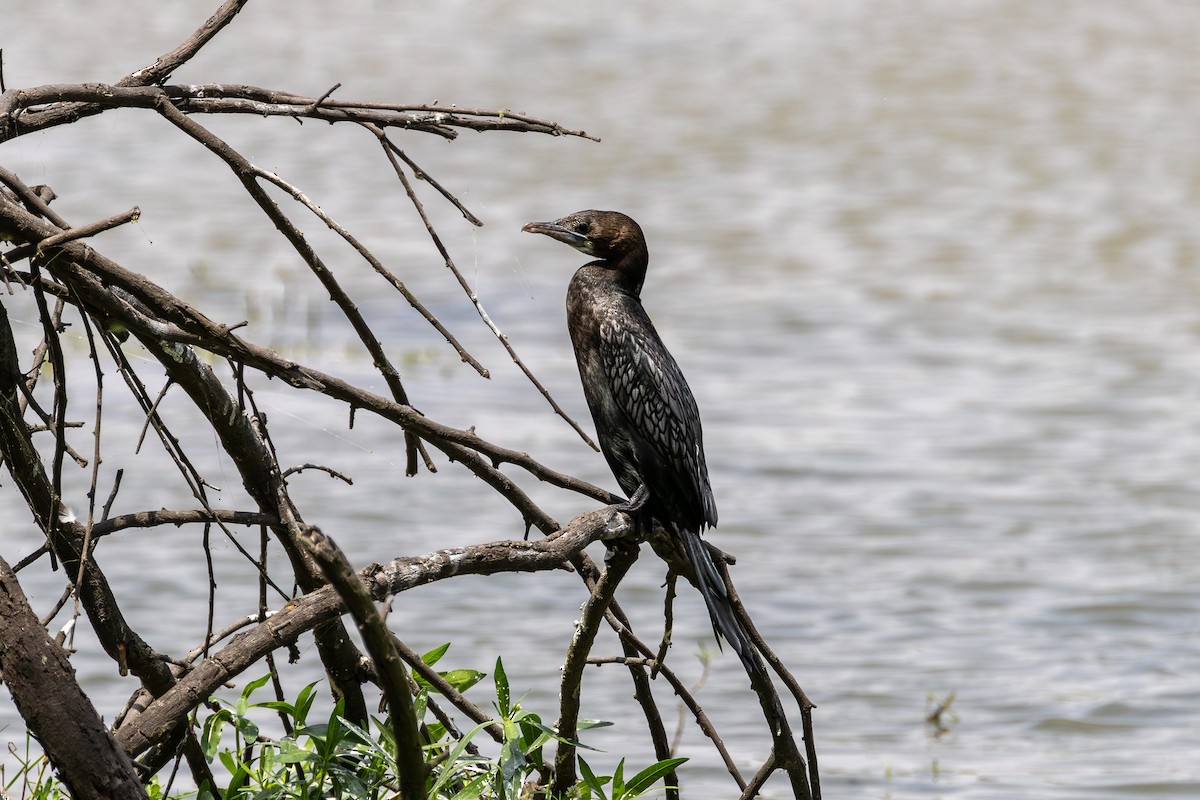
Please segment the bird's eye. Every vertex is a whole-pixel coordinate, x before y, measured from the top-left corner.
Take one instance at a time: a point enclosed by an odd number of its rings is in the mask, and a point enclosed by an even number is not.
[[[574,231],[580,234],[586,235],[590,231],[590,226],[588,222],[578,222],[574,227]]]

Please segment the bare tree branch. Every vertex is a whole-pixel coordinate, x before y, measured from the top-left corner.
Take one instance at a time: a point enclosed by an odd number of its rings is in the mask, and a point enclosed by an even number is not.
[[[202,26],[172,51],[158,57],[153,64],[131,73],[119,81],[117,85],[126,86],[147,85],[161,83],[173,72],[189,60],[218,33],[229,24],[248,0],[227,0],[218,9]]]
[[[254,628],[236,636],[227,646],[206,659],[180,680],[175,691],[157,698],[137,715],[129,715],[116,732],[118,742],[133,756],[143,752],[169,731],[172,721],[185,715],[217,689],[271,652],[296,641],[302,634],[346,612],[337,591],[328,586],[292,600]],[[558,533],[537,541],[503,541],[436,551],[421,556],[398,558],[386,564],[369,565],[358,574],[376,601],[416,587],[462,575],[487,575],[508,572],[531,572],[560,569],[595,541],[630,528],[627,520],[611,525],[609,510],[603,509],[579,515]]]
[[[661,674],[710,740],[745,798],[781,769],[788,774],[795,797],[819,796],[810,701],[755,628],[737,597],[724,560],[718,560],[731,598],[755,645],[799,705],[807,750],[801,755],[773,681],[765,674],[753,684],[772,736],[773,750],[747,784],[713,723],[666,660],[670,638],[675,574],[695,579],[661,532],[644,532],[670,571],[665,632],[657,653],[635,635],[616,598],[619,583],[638,554],[629,519],[610,508],[581,514],[563,529],[514,479],[527,477],[608,504],[619,497],[475,433],[445,425],[417,410],[379,338],[344,285],[265,185],[277,187],[323,222],[409,302],[482,377],[489,373],[365,245],[292,182],[257,166],[200,122],[206,114],[236,114],[359,125],[374,135],[436,250],[486,325],[553,410],[595,447],[528,369],[461,273],[418,197],[412,176],[425,181],[472,224],[481,223],[450,189],[428,176],[394,140],[410,131],[454,140],[460,130],[524,132],[590,138],[586,133],[521,113],[450,105],[365,102],[334,97],[340,83],[315,97],[248,85],[166,82],[236,17],[246,0],[228,0],[180,45],[115,83],[58,84],[6,90],[0,73],[0,142],[119,108],[148,110],[219,158],[331,298],[389,388],[381,395],[256,344],[247,322],[220,322],[137,272],[111,260],[86,240],[138,217],[138,209],[74,228],[50,208],[53,189],[30,186],[0,166],[0,241],[13,244],[0,254],[0,275],[11,298],[35,308],[42,334],[28,372],[20,372],[6,310],[0,305],[0,454],[47,544],[18,564],[27,568],[46,553],[63,563],[80,608],[120,673],[133,672],[143,684],[115,725],[115,741],[151,775],[183,751],[197,785],[213,780],[188,716],[223,684],[265,661],[278,699],[285,698],[274,653],[312,632],[333,693],[344,699],[347,718],[367,721],[364,681],[380,686],[393,713],[401,797],[423,797],[425,769],[405,662],[443,696],[431,707],[451,737],[463,737],[454,715],[471,720],[502,741],[505,731],[386,629],[374,605],[415,586],[471,574],[567,569],[578,573],[589,599],[563,668],[559,745],[553,770],[539,779],[561,795],[575,786],[575,739],[585,664],[622,664],[627,668],[658,760],[672,751],[651,685]],[[370,565],[356,574],[333,541],[308,523],[286,479],[300,469],[332,469],[311,464],[283,469],[254,389],[265,378],[323,396],[352,421],[360,409],[398,426],[408,446],[407,473],[415,474],[420,457],[433,472],[430,444],[505,499],[546,538],[536,541],[496,541]],[[168,524],[189,527],[208,564],[209,599],[203,640],[189,652],[158,653],[128,625],[99,563],[111,535]],[[98,520],[95,512],[105,452],[100,437],[114,392],[100,354],[106,351],[145,422],[132,451],[140,455],[144,433],[154,431],[182,486],[196,498],[196,508],[129,511],[112,516],[123,473],[118,469]],[[180,444],[175,407],[184,402],[201,415],[240,479],[239,511],[212,508],[209,483]],[[256,572],[257,611],[218,623],[218,588],[210,544],[214,524]],[[62,331],[76,311],[82,323],[95,385],[89,423],[68,419],[68,405],[81,379]],[[66,513],[69,459],[89,471],[84,523]],[[143,362],[126,355],[121,344],[131,334],[168,379],[156,398],[147,388]],[[592,652],[602,620],[617,634],[621,656]],[[621,538],[602,572],[584,549],[598,540]],[[374,666],[360,656],[342,620],[348,608],[360,626]],[[94,437],[89,460],[76,453],[67,437],[83,427]],[[257,555],[248,551],[230,526],[259,525]],[[284,547],[286,565],[268,564],[267,533]],[[15,641],[0,633],[0,654],[8,643],[36,652],[36,637]],[[0,583],[15,585],[16,577],[0,560]],[[286,602],[269,609],[271,590]]]
[[[115,797],[136,799],[148,797],[128,756],[115,742],[92,704],[79,687],[64,650],[49,638],[32,610],[7,562],[0,558],[0,618],[5,622],[5,633],[0,638],[0,670],[32,733],[45,743],[49,756],[60,769],[60,775],[73,796],[82,800],[106,800]],[[87,759],[72,757],[79,753],[88,753]],[[54,702],[44,702],[46,697],[54,697]]]
[[[553,780],[549,788],[551,796],[565,797],[576,782],[575,755],[582,677],[595,636],[614,596],[618,585],[637,559],[638,551],[636,544],[623,543],[618,547],[611,549],[606,569],[584,606],[583,614],[576,626],[576,631],[570,643],[563,668],[560,692],[560,715],[556,726],[560,736],[555,757]]]
[[[386,104],[327,100],[319,104],[317,99],[253,86],[221,84],[152,86],[88,83],[80,84],[54,84],[0,93],[0,141],[64,124],[114,108],[153,108],[166,101],[186,114],[246,114],[262,117],[277,116],[334,123],[340,122],[369,123],[383,128],[394,127],[434,134],[451,140],[457,137],[456,127],[476,131],[528,132],[591,138],[585,131],[568,130],[551,121],[496,110],[464,109],[451,106],[390,106]]]
[[[377,671],[380,686],[387,701],[395,743],[396,770],[399,779],[401,800],[426,800],[426,767],[418,734],[416,718],[406,672],[387,627],[363,584],[355,574],[348,560],[336,543],[314,526],[306,526],[300,538],[358,624]]]

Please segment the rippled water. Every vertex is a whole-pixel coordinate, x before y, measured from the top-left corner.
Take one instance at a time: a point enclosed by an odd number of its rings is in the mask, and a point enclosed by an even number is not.
[[[440,231],[496,321],[565,407],[586,419],[560,310],[573,253],[518,232],[521,223],[585,207],[617,207],[640,219],[652,242],[647,304],[689,376],[700,403],[722,523],[717,542],[739,556],[736,579],[757,620],[817,703],[817,742],[826,797],[1128,798],[1200,796],[1200,547],[1196,472],[1200,459],[1200,262],[1200,8],[1179,2],[929,2],[587,4],[527,2],[346,4],[333,20],[319,3],[254,4],[175,80],[247,82],[317,95],[341,81],[339,95],[521,109],[602,136],[602,144],[531,136],[399,137],[407,151],[488,223],[476,231],[427,197]],[[140,204],[143,221],[96,244],[231,321],[249,316],[254,338],[344,375],[370,375],[301,268],[210,159],[159,123],[128,112],[4,146],[0,161],[32,182],[52,183],[65,216],[82,222]],[[375,248],[493,370],[491,383],[477,378],[341,249],[327,256],[398,353],[413,401],[432,416],[533,454],[548,464],[609,485],[603,464],[552,416],[473,317],[365,136],[276,121],[220,120],[212,124],[258,163],[288,177]],[[338,409],[266,385],[259,390],[281,452],[351,473],[355,488],[306,476],[307,512],[361,562],[520,533],[520,520],[455,469],[404,481],[395,434],[363,417],[349,433]],[[396,626],[455,643],[456,665],[482,666],[499,651],[531,705],[552,716],[556,661],[582,597],[569,575],[482,579],[420,590],[397,602]],[[5,9],[7,86],[116,78],[171,47],[209,11],[205,4],[127,3],[117,12],[49,3]],[[193,534],[173,530],[106,543],[102,558],[139,630],[162,650],[189,647],[203,625],[163,599],[204,596],[203,560]],[[766,750],[735,659],[721,657],[701,695],[748,771]],[[620,724],[599,746],[626,755],[639,734],[622,674],[589,673],[590,712]],[[644,630],[655,630],[660,569],[645,556],[621,598]],[[110,717],[130,687],[85,643],[74,662]],[[718,760],[689,732],[688,797],[730,797]],[[146,468],[122,489],[123,510],[190,503]],[[222,594],[232,615],[254,605],[249,576],[229,547],[217,552]],[[685,593],[674,659],[683,671],[708,628],[696,597]],[[3,552],[11,561],[38,543],[7,481]],[[235,476],[199,430],[189,445],[232,496]],[[528,486],[561,519],[588,504]],[[942,734],[923,722],[932,701],[956,693]],[[114,443],[141,425],[133,413],[105,430]],[[61,584],[28,577],[44,609]],[[139,469],[129,453],[111,452],[105,467]],[[462,516],[445,530],[447,502]]]

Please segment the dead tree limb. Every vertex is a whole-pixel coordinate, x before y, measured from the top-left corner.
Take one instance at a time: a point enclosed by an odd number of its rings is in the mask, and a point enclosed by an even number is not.
[[[60,770],[60,776],[73,797],[79,800],[109,800],[116,797],[135,799],[148,797],[126,752],[118,746],[89,699],[80,688],[65,652],[51,639],[33,611],[7,562],[0,556],[0,671],[31,732],[46,748],[47,754]],[[80,753],[88,753],[87,759],[74,757]]]
[[[220,687],[262,659],[268,653],[288,645],[318,625],[346,613],[343,602],[331,586],[297,597],[268,616],[266,620],[234,637],[227,646],[209,656],[179,680],[175,690],[157,698],[135,716],[128,717],[116,731],[117,741],[134,756],[146,750],[168,732],[173,722],[188,713]],[[431,552],[422,556],[399,558],[385,564],[369,565],[358,574],[376,601],[428,583],[464,575],[485,575],[509,572],[534,572],[564,568],[591,544],[612,533],[607,509],[582,513],[556,534],[534,541],[503,541]]]
[[[362,126],[376,138],[444,265],[452,270],[480,317],[554,409],[589,442],[520,359],[462,275],[420,201],[410,176],[423,178],[472,225],[480,222],[446,187],[424,174],[397,143],[400,136],[422,133],[453,140],[460,130],[526,132],[591,138],[585,132],[505,109],[354,101],[333,96],[340,83],[316,98],[251,85],[167,82],[237,15],[246,0],[228,0],[189,38],[153,63],[112,83],[58,84],[0,92],[0,143],[114,109],[143,109],[147,120],[165,121],[222,161],[311,275],[332,300],[388,387],[381,395],[256,344],[246,323],[216,319],[147,278],[107,257],[92,241],[106,230],[137,218],[139,209],[74,227],[52,210],[53,189],[31,186],[0,166],[0,241],[0,274],[10,297],[35,307],[41,335],[28,370],[20,371],[4,305],[0,305],[0,453],[47,544],[18,565],[27,568],[45,553],[63,564],[79,605],[120,673],[133,672],[144,686],[113,729],[115,742],[153,773],[182,746],[197,784],[213,781],[189,724],[189,715],[224,683],[265,660],[273,674],[277,699],[283,698],[272,654],[313,632],[333,693],[344,698],[347,718],[367,721],[364,681],[379,684],[393,712],[403,797],[420,797],[424,775],[404,661],[444,695],[439,702],[502,738],[504,732],[385,628],[373,605],[415,586],[468,574],[570,569],[579,574],[589,598],[564,664],[559,746],[554,773],[540,776],[561,794],[575,785],[575,738],[585,664],[624,663],[660,761],[671,749],[650,685],[661,674],[693,715],[747,798],[780,769],[788,774],[796,797],[819,796],[811,723],[811,703],[736,603],[757,647],[800,707],[808,761],[796,745],[773,681],[764,677],[753,685],[772,733],[773,750],[749,783],[740,775],[721,737],[688,688],[665,662],[667,637],[657,653],[635,635],[616,598],[618,585],[637,553],[631,542],[621,543],[602,572],[583,548],[628,531],[628,519],[604,509],[579,516],[563,529],[517,482],[526,477],[608,504],[622,499],[520,452],[439,422],[418,410],[340,273],[336,276],[267,187],[278,187],[322,221],[406,299],[481,376],[488,372],[364,244],[291,181],[260,168],[199,122],[208,114],[236,114]],[[547,535],[539,541],[502,541],[399,559],[354,573],[334,545],[306,521],[255,400],[256,382],[276,378],[298,391],[319,393],[353,416],[360,409],[400,427],[409,446],[408,473],[415,473],[420,453],[431,471],[433,450],[466,469],[520,512],[526,526]],[[203,640],[186,653],[159,653],[129,626],[100,566],[110,536],[161,524],[193,526],[209,570],[208,618]],[[154,432],[197,508],[171,511],[126,511],[110,518],[121,482],[118,472],[98,520],[95,512],[104,453],[99,436],[114,384],[100,364],[106,354],[145,418],[142,434]],[[184,400],[201,415],[240,477],[244,511],[215,510],[209,500],[210,484],[185,452],[162,409]],[[254,569],[259,588],[257,612],[223,622],[215,618],[216,582],[209,540],[215,524]],[[84,405],[72,400],[71,355],[63,345],[64,326],[82,323],[96,386],[87,424],[70,419]],[[90,468],[84,523],[67,515],[63,493],[71,463]],[[121,343],[129,334],[169,376],[156,398]],[[651,532],[648,540],[673,574],[694,580],[668,541]],[[365,669],[342,619],[348,608],[359,623],[375,666]],[[621,656],[606,657],[593,653],[602,621],[617,634]],[[229,525],[260,524],[258,555],[247,551]],[[95,442],[87,459],[68,440],[78,426],[89,427]],[[267,531],[283,546],[290,571],[267,563]],[[447,732],[462,736],[448,714],[439,710]],[[269,589],[286,600],[271,611]],[[16,581],[3,562],[2,583]]]

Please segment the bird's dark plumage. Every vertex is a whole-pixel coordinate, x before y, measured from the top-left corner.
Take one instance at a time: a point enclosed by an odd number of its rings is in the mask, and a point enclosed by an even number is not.
[[[708,478],[699,413],[693,395],[677,363],[666,348],[641,303],[640,294],[648,263],[648,252],[643,234],[636,221],[616,211],[581,211],[553,222],[529,223],[522,230],[542,234],[563,242],[596,259],[576,270],[567,293],[568,323],[584,391],[597,431],[601,449],[620,486],[630,500],[628,509],[648,516],[680,540],[693,569],[716,631],[729,642],[750,672],[759,671],[749,636],[735,615],[720,575],[699,533],[717,523],[717,512]]]

